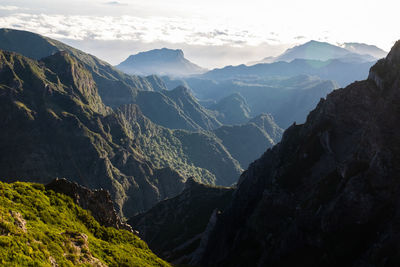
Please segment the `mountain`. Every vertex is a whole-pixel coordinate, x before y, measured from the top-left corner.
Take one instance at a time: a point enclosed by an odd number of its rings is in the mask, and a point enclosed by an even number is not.
[[[2,266],[138,266],[171,266],[156,256],[140,238],[128,231],[102,226],[92,217],[91,213],[76,205],[70,197],[50,190],[46,190],[44,185],[20,182],[9,184],[0,182],[1,191],[0,200],[0,212],[1,216],[0,231],[0,257]]]
[[[344,43],[340,45],[342,47],[353,53],[359,54],[362,55],[370,55],[376,58],[377,59],[384,58],[388,53],[385,51],[373,45],[370,45],[362,43],[358,43],[352,42],[354,43]]]
[[[241,80],[260,78],[283,77],[291,77],[301,75],[317,76],[322,79],[335,81],[341,86],[345,86],[356,80],[361,80],[368,76],[368,71],[375,61],[371,62],[349,62],[337,59],[333,59],[325,61],[305,59],[296,59],[290,62],[278,62],[267,64],[260,64],[249,66],[242,65],[234,66],[229,66],[219,69],[212,70],[202,75],[202,78],[220,81],[232,79]],[[189,82],[189,86],[192,87]]]
[[[238,92],[228,96],[222,99],[217,103],[211,106],[207,109],[213,110],[217,112],[217,119],[224,124],[232,125],[237,124],[242,124],[247,122],[250,118],[250,114],[251,110],[246,101]]]
[[[170,91],[165,90],[157,92],[145,91],[139,91],[132,102],[139,106],[145,116],[147,117],[155,123],[168,128],[173,129],[200,130],[212,130],[222,125],[216,118],[214,114],[200,105],[198,102],[186,87],[180,86]]]
[[[151,74],[177,76],[186,76],[205,72],[206,70],[191,62],[184,57],[183,51],[179,49],[175,50],[166,48],[156,49],[129,56],[127,59],[116,66],[120,70],[128,74],[147,75]]]
[[[398,133],[400,102],[400,41],[398,41],[385,59],[380,60],[371,68],[368,80],[356,82],[343,89],[336,90],[323,99],[309,115],[305,124],[292,126],[286,130],[280,143],[268,151],[244,172],[233,195],[233,200],[217,220],[207,239],[207,244],[200,262],[204,266],[396,266],[400,264],[399,249],[399,200],[400,142]]]
[[[104,105],[98,93],[98,89],[90,71],[85,68],[84,64],[66,52],[59,52],[40,61],[36,61],[14,53],[0,51],[0,129],[0,150],[3,155],[0,159],[0,177],[9,182],[18,180],[47,183],[57,177],[64,177],[92,189],[104,188],[110,192],[119,214],[123,216],[130,216],[139,211],[148,209],[160,200],[177,195],[183,188],[185,178],[170,168],[158,169],[142,154],[133,145],[135,136],[127,125],[127,120]]]
[[[223,126],[215,130],[214,131],[215,135],[222,140],[222,144],[226,147],[233,157],[237,159],[243,169],[247,168],[249,164],[261,156],[265,150],[275,145],[280,141],[283,131],[274,121],[271,115],[261,114],[246,124],[230,126]]]
[[[6,51],[15,52],[36,60],[55,54],[56,52],[65,51],[83,64],[86,69],[90,72],[98,88],[99,94],[106,105],[114,108],[123,104],[127,104],[131,102],[132,98],[138,90],[153,91],[158,91],[166,89],[161,79],[155,76],[148,78],[126,74],[118,70],[109,64],[91,55],[71,47],[58,41],[30,32],[2,28],[0,31],[0,49]]]
[[[251,65],[262,63],[270,63],[282,61],[290,62],[296,59],[302,59],[324,61],[335,59],[340,59],[343,61],[352,61],[367,62],[374,61],[386,55],[385,51],[380,49],[375,46],[357,43],[345,43],[340,46],[333,45],[329,43],[312,40],[308,42],[288,49],[280,55],[276,57],[267,57],[260,61],[248,63]]]
[[[246,104],[237,101],[236,104],[228,105],[229,108],[236,109],[236,112],[230,111],[226,111],[227,116],[231,116],[228,122],[243,121],[249,108],[250,110],[249,117],[255,117],[261,114],[272,114],[275,121],[281,128],[286,128],[294,122],[300,123],[304,122],[309,111],[313,109],[320,99],[324,97],[339,86],[335,82],[331,81],[322,80],[318,77],[306,75],[300,75],[292,77],[281,77],[251,78],[220,80],[216,80],[201,78],[193,78],[185,79],[197,98],[207,101],[221,101],[223,104],[227,100],[232,100],[229,96],[233,94],[238,94],[244,99]],[[207,106],[210,110],[219,106],[211,103]],[[225,119],[217,112],[216,116],[220,120]],[[233,100],[241,100],[233,95]],[[225,100],[221,99],[228,98]]]
[[[179,195],[173,198],[162,201],[145,213],[136,215],[127,222],[140,231],[140,237],[148,243],[152,250],[163,258],[171,262],[179,264],[186,264],[190,261],[194,251],[198,247],[204,231],[212,214],[222,210],[227,206],[232,197],[233,188],[215,187],[198,183],[194,179],[189,179],[186,183],[185,190]]]
[[[228,185],[234,184],[241,173],[242,169],[237,160],[233,158],[231,154],[218,138],[213,133],[204,131],[195,132],[191,132],[184,130],[172,130],[155,124],[142,114],[138,106],[131,104],[119,107],[118,115],[126,121],[125,127],[131,131],[134,137],[132,145],[149,161],[157,168],[170,168],[177,171],[185,177],[193,177],[197,180],[207,184]],[[170,191],[174,192],[176,185],[171,183],[171,189],[160,189],[160,191]],[[168,187],[168,182],[164,184]]]

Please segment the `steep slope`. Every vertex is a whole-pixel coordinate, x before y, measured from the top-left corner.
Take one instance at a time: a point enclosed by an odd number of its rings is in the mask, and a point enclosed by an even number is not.
[[[198,183],[191,179],[186,182],[185,190],[178,196],[161,202],[145,213],[136,215],[127,222],[140,232],[140,237],[147,242],[152,250],[163,258],[171,262],[183,264],[188,263],[191,259],[196,248],[198,248],[203,233],[206,229],[209,219],[213,214],[224,209],[232,198],[233,188],[213,187]]]
[[[249,123],[253,123],[255,124],[266,132],[271,138],[275,143],[277,143],[281,140],[283,132],[283,129],[278,126],[275,121],[272,115],[270,114],[260,114],[249,121]]]
[[[152,77],[149,79],[143,77],[124,74],[109,64],[93,56],[55,40],[31,32],[8,29],[0,29],[0,49],[3,50],[19,53],[27,57],[38,60],[44,57],[50,56],[59,51],[66,51],[76,59],[84,64],[84,67],[92,74],[93,78],[97,85],[101,98],[106,105],[113,107],[117,107],[131,102],[132,98],[138,90],[157,91],[166,89],[161,79],[157,77]]]
[[[109,190],[120,214],[129,216],[139,211],[147,209],[162,199],[176,195],[183,189],[184,178],[170,169],[158,170],[132,146],[134,135],[126,125],[126,120],[105,107],[101,101],[91,74],[82,64],[65,52],[59,52],[38,62],[13,53],[0,51],[0,128],[4,130],[0,131],[0,175],[8,181],[22,180],[46,183],[56,177],[64,177],[90,188],[95,189],[103,188]],[[173,188],[167,192],[160,190],[168,185]]]
[[[251,110],[246,101],[239,93],[235,93],[222,99],[214,105],[210,105],[209,109],[217,111],[217,119],[224,124],[232,125],[237,124],[242,124],[247,122],[250,118],[250,114]]]
[[[205,72],[205,69],[202,68],[186,59],[182,50],[178,49],[174,50],[166,48],[156,49],[129,56],[126,60],[115,67],[126,73],[131,74],[144,75],[155,74],[160,75],[183,76],[198,74]]]
[[[214,114],[200,105],[187,88],[180,86],[170,91],[155,92],[139,91],[134,99],[133,103],[139,106],[143,113],[147,117],[155,123],[168,128],[173,129],[200,130],[211,130],[221,126],[221,123],[216,119]]]
[[[400,264],[399,249],[399,200],[400,142],[398,133],[400,102],[400,41],[398,41],[385,59],[379,61],[371,70],[368,80],[354,83],[344,89],[334,91],[311,112],[305,124],[292,126],[285,132],[281,143],[269,150],[241,176],[231,204],[219,218],[209,240],[202,262],[205,266],[396,266]]]
[[[215,130],[214,131],[215,135],[222,140],[222,144],[226,147],[233,157],[238,160],[242,168],[245,169],[249,166],[249,164],[261,156],[265,151],[267,149],[271,147],[280,141],[283,130],[273,122],[273,118],[269,115],[262,114],[252,120],[247,124],[231,126],[223,126]]]
[[[126,118],[127,123],[126,127],[130,129],[135,137],[133,142],[136,149],[158,168],[164,168],[168,167],[178,171],[178,172],[186,177],[193,177],[197,180],[207,184],[228,185],[235,183],[240,175],[242,170],[239,164],[216,136],[209,132],[202,131],[195,133],[182,130],[172,130],[157,125],[153,123],[142,114],[137,106],[131,104],[123,106],[118,110],[121,117]],[[176,185],[171,185],[172,189]]]
[[[2,266],[170,266],[151,252],[145,243],[133,234],[125,230],[118,230],[114,228],[101,226],[88,212],[75,204],[71,198],[62,194],[58,194],[51,190],[45,190],[43,185],[19,182],[10,184],[0,182],[1,193],[0,200],[0,212],[1,216],[0,223],[0,261]]]

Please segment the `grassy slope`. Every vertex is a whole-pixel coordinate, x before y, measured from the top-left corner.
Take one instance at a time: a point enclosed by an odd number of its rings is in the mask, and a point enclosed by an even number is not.
[[[92,217],[88,211],[84,210],[73,203],[72,199],[64,195],[45,190],[43,185],[17,182],[12,184],[0,183],[0,264],[4,266],[51,266],[51,260],[61,266],[91,265],[95,264],[100,265],[105,263],[110,266],[170,266],[154,255],[143,241],[128,231],[103,227]],[[26,231],[21,226],[23,221],[26,221]],[[18,213],[22,215],[22,219],[18,219]]]

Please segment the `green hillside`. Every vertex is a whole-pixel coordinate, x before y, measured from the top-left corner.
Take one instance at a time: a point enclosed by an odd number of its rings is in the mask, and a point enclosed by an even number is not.
[[[118,266],[170,266],[153,254],[145,243],[133,234],[125,230],[118,230],[114,228],[101,226],[89,213],[76,205],[71,198],[50,190],[45,190],[44,186],[39,184],[18,182],[10,184],[0,182],[0,265],[5,266]]]

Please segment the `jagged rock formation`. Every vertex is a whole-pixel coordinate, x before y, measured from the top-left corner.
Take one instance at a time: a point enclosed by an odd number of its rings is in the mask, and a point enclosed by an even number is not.
[[[147,209],[162,199],[176,195],[182,191],[185,178],[174,171],[161,172],[133,147],[133,134],[126,125],[126,120],[104,105],[100,98],[92,75],[81,62],[64,52],[59,52],[38,62],[14,53],[0,51],[0,129],[0,149],[3,156],[0,159],[0,174],[7,181],[23,180],[47,183],[56,177],[64,177],[92,189],[103,188],[109,190],[120,215],[132,215],[136,212]],[[164,196],[164,182],[175,186]],[[165,174],[169,174],[168,180]]]
[[[161,202],[145,213],[134,216],[127,222],[132,226],[139,231],[139,236],[148,243],[150,248],[161,257],[171,262],[183,264],[189,263],[194,252],[199,245],[204,231],[213,212],[220,211],[224,209],[231,199],[233,190],[232,188],[214,187],[201,184],[192,179],[188,179],[186,183],[185,190],[178,196]]]
[[[399,201],[400,141],[398,133],[400,102],[400,42],[398,41],[385,59],[381,60],[371,69],[369,79],[354,83],[344,89],[335,90],[310,113],[305,124],[292,126],[285,132],[281,142],[255,161],[241,177],[230,205],[218,219],[210,237],[201,261],[204,266],[398,266],[400,262],[399,249]]]
[[[92,216],[102,225],[109,227],[113,227],[117,229],[124,229],[133,232],[132,228],[127,224],[121,221],[121,220],[114,208],[114,204],[108,191],[103,189],[92,190],[85,187],[81,186],[74,182],[69,181],[64,178],[61,179],[57,178],[45,186],[46,190],[53,190],[54,192],[63,194],[68,196],[72,198],[76,204],[85,209],[90,211]]]
[[[115,67],[129,74],[145,75],[154,74],[160,75],[183,76],[204,73],[206,70],[191,62],[184,57],[183,51],[179,49],[175,50],[166,48],[156,49],[132,55]]]

